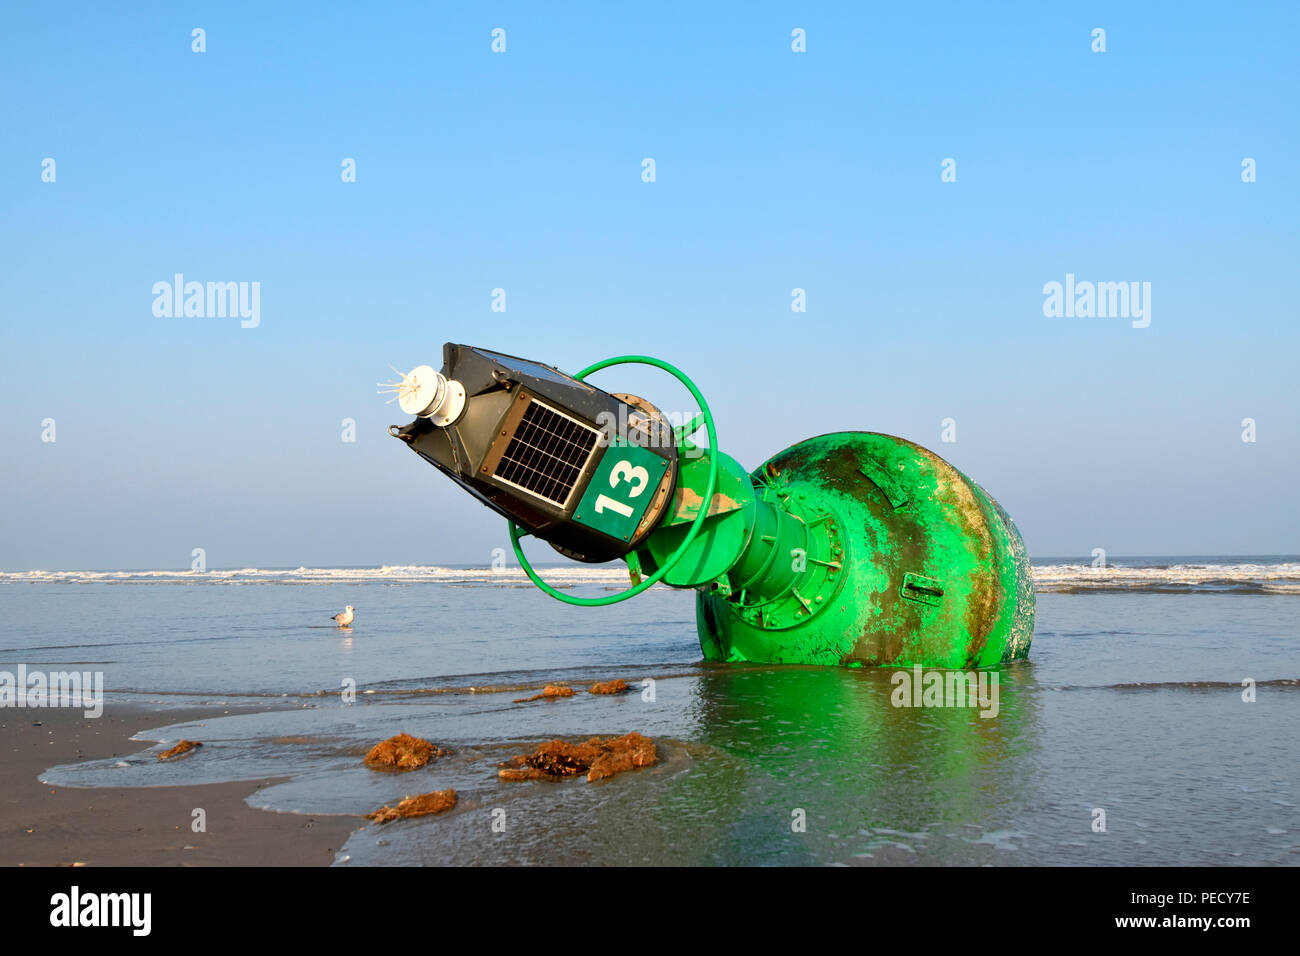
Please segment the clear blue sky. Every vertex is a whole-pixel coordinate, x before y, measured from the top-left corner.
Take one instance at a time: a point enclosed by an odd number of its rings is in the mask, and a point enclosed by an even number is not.
[[[60,4],[11,5],[0,42],[0,302],[5,368],[0,380],[0,568],[185,567],[198,546],[213,567],[485,562],[506,541],[503,524],[384,432],[403,417],[374,392],[390,365],[439,364],[444,340],[469,342],[575,369],[604,356],[639,350],[670,359],[695,377],[716,411],[723,448],[751,467],[803,437],[842,428],[894,432],[933,448],[985,486],[1015,517],[1033,555],[1271,553],[1300,551],[1300,269],[1300,91],[1296,4],[1210,4],[565,4],[558,5]],[[179,271],[191,280],[260,282],[260,327],[244,330],[237,319],[154,317],[152,286]],[[1072,272],[1081,280],[1151,282],[1151,327],[1119,319],[1045,318],[1042,286]],[[596,381],[683,410],[685,395],[658,374],[609,370]],[[791,313],[792,288],[807,289],[807,313]],[[940,442],[941,420],[957,420],[957,443]],[[1256,159],[1258,182],[1241,182],[1242,158]],[[357,420],[358,441],[340,441],[342,418]],[[507,289],[507,313],[489,310],[495,287]],[[793,28],[807,31],[807,53],[790,51]],[[1240,441],[1244,417],[1257,420],[1257,442]],[[206,53],[191,52],[192,28],[206,29]],[[356,159],[357,182],[340,181],[343,158]],[[642,183],[642,158],[655,158],[657,182]],[[490,51],[494,27],[506,29],[506,53]],[[957,182],[941,182],[941,162],[956,159]],[[1093,28],[1106,29],[1106,53],[1091,51]],[[41,442],[44,418],[56,419],[56,443]],[[41,182],[44,158],[56,160],[56,182]]]

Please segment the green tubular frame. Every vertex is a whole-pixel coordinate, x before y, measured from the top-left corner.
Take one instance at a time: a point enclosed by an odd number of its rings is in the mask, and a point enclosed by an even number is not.
[[[709,507],[719,478],[719,456],[715,453],[718,447],[714,421],[706,401],[694,383],[676,367],[662,360],[648,356],[628,355],[606,359],[589,366],[573,376],[578,382],[593,373],[612,366],[628,364],[640,364],[655,367],[670,373],[689,391],[701,410],[709,439],[710,463],[708,478],[703,497],[703,505],[680,544],[655,572],[637,584],[616,594],[593,598],[583,598],[564,594],[542,580],[525,556],[520,541],[521,532],[516,524],[508,519],[510,538],[516,557],[530,579],[539,589],[554,598],[568,604],[580,606],[605,606],[629,599],[645,591],[661,580],[685,554],[709,516]]]

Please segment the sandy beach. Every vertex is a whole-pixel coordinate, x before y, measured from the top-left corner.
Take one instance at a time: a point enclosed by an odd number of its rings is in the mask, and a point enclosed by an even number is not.
[[[0,866],[328,866],[350,833],[365,821],[351,815],[312,815],[272,812],[250,808],[244,798],[275,779],[177,787],[93,788],[48,787],[37,777],[50,766],[138,753],[152,745],[129,738],[140,730],[231,713],[225,708],[156,711],[139,705],[110,703],[101,717],[89,720],[77,709],[0,710],[0,732],[4,784],[0,802]],[[192,832],[193,809],[206,811],[206,832]]]

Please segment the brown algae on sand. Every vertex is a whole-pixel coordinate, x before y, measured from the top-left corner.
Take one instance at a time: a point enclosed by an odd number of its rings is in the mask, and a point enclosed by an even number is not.
[[[651,766],[658,761],[657,749],[653,741],[638,733],[633,732],[616,738],[594,737],[584,742],[575,744],[559,740],[551,740],[539,745],[533,753],[514,757],[501,766],[498,778],[509,781],[518,781],[570,777],[585,773],[590,783],[625,771]]]
[[[407,796],[394,807],[385,806],[367,815],[367,818],[381,824],[400,818],[411,818],[440,813],[453,808],[458,800],[455,789],[447,789],[414,796]]]
[[[168,760],[182,755],[202,746],[201,742],[182,739],[175,746],[158,754],[158,760]]]
[[[611,681],[599,682],[592,685],[589,689],[589,694],[606,695],[618,694],[627,692],[631,689],[624,679],[620,678]]]
[[[417,769],[440,757],[449,755],[450,751],[444,750],[423,739],[405,733],[401,733],[374,746],[367,754],[364,760],[365,764],[373,769],[406,771]]]
[[[566,685],[546,685],[541,693],[529,697],[516,699],[512,701],[516,703],[525,702],[529,702],[541,699],[549,699],[574,696],[574,691]]]

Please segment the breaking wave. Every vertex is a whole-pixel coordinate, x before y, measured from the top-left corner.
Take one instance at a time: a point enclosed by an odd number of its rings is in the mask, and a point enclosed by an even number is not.
[[[1176,563],[1129,566],[1109,565],[1103,568],[1087,565],[1057,564],[1033,567],[1034,588],[1040,593],[1132,592],[1163,593],[1247,593],[1289,595],[1300,595],[1300,562],[1282,561],[1274,563]]]
[[[0,572],[0,582],[60,583],[212,585],[350,585],[371,584],[397,586],[419,584],[478,587],[533,587],[521,568],[502,568],[397,565],[380,567],[267,569],[252,568],[199,571],[183,570],[89,571],[84,570]],[[1252,562],[1231,561],[1177,564],[1177,559],[1166,559],[1170,563],[1114,564],[1101,568],[1085,564],[1042,564],[1031,569],[1035,588],[1040,593],[1140,592],[1153,593],[1247,593],[1278,595],[1300,595],[1300,561]],[[618,589],[629,585],[628,570],[620,564],[593,567],[562,566],[539,569],[544,578],[557,587],[594,586]]]
[[[533,586],[521,568],[461,568],[440,566],[388,565],[379,567],[268,569],[254,568],[209,570],[205,571],[177,570],[89,571],[84,570],[0,572],[0,582],[215,585],[303,585],[366,584],[399,585],[435,583],[492,587]],[[624,586],[629,580],[627,568],[620,566],[582,567],[578,565],[538,569],[548,582],[560,586],[587,584]]]

